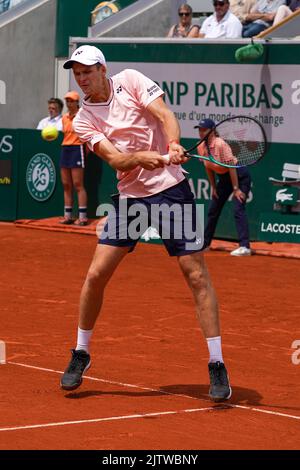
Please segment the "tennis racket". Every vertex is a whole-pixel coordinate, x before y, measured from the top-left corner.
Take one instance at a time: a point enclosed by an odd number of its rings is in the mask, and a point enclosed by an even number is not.
[[[238,168],[253,165],[262,159],[267,151],[267,141],[265,132],[263,126],[254,118],[247,116],[240,115],[225,119],[216,125],[204,138],[200,140],[192,147],[185,151],[185,156],[189,158],[195,158],[209,161],[223,167],[232,168]],[[190,153],[203,143],[208,156],[194,155]],[[210,137],[213,133],[219,138],[216,142],[217,145],[211,146],[212,140]],[[165,155],[164,158],[170,162],[169,155]]]

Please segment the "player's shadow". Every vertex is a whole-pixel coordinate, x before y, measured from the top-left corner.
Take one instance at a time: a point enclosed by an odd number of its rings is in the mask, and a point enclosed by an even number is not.
[[[138,391],[138,386],[136,391],[132,390],[113,390],[109,391],[103,390],[85,390],[67,393],[65,397],[69,399],[81,399],[98,396],[105,396],[109,395],[118,396],[127,396],[137,398],[167,396],[181,397],[189,399],[209,400],[208,391],[208,385],[196,384],[186,384],[184,385],[171,385],[163,386],[155,390]],[[245,404],[257,405],[261,404],[262,396],[257,391],[238,387],[234,387],[234,404],[242,403]]]
[[[209,400],[208,391],[208,385],[200,384],[179,384],[177,385],[171,385],[163,386],[154,391],[114,390],[109,391],[101,390],[85,390],[67,393],[65,398],[74,400],[92,398],[90,397],[119,396],[123,396],[137,398],[170,396],[203,400],[207,401]],[[233,387],[233,394],[230,400],[224,402],[218,405],[217,404],[213,405],[228,410],[234,409],[234,405],[251,407],[262,406],[268,408],[286,410],[300,410],[300,408],[266,403],[263,401],[263,397],[257,390],[235,386],[237,387]]]

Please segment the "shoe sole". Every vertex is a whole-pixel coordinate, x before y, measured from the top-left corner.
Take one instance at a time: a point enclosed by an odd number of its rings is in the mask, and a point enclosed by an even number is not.
[[[214,402],[218,403],[219,402],[225,401],[230,399],[232,395],[232,391],[231,387],[229,387],[230,391],[228,396],[224,397],[215,397],[209,394],[210,399]]]
[[[60,382],[61,389],[68,391],[71,391],[76,389],[79,388],[83,381],[83,376],[85,372],[89,369],[91,365],[91,361],[90,361],[84,370],[81,378],[79,383],[74,384],[76,385],[70,386],[64,385],[61,383]]]
[[[252,254],[253,253],[241,254],[236,254],[230,253],[231,256],[241,257],[246,256],[251,256]]]

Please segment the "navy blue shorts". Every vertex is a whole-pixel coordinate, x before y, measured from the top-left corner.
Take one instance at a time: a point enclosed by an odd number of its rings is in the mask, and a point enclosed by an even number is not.
[[[84,158],[85,158],[83,145],[69,145],[71,146],[65,145],[67,146],[62,146],[61,152],[60,163],[60,168],[67,168],[71,169],[76,168],[83,168],[85,167],[85,163]]]
[[[182,256],[201,251],[204,239],[203,232],[203,224],[204,212],[197,207],[188,181],[185,179],[180,183],[157,194],[148,197],[138,198],[120,198],[119,195],[112,196],[114,204],[111,211],[109,211],[107,221],[99,238],[99,243],[119,247],[129,247],[129,252],[133,251],[139,239],[149,227],[156,229],[160,236],[170,256]]]

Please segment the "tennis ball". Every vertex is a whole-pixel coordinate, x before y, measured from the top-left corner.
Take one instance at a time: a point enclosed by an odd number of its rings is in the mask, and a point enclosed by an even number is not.
[[[59,134],[59,133],[56,127],[52,126],[46,126],[41,132],[42,138],[47,141],[52,141],[56,140]]]

